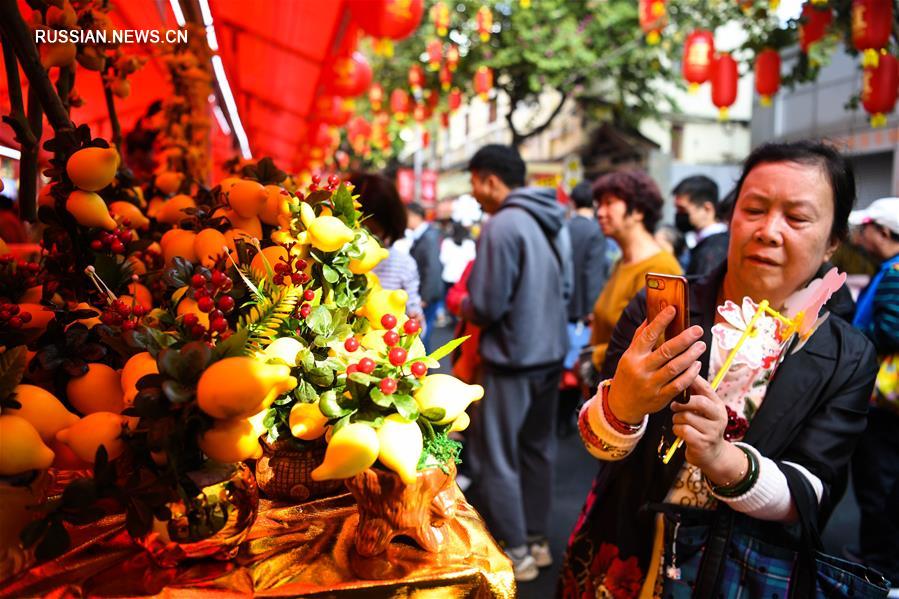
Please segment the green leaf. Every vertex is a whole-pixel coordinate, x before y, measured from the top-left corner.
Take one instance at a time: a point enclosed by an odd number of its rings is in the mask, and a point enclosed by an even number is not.
[[[329,387],[333,382],[335,377],[334,375],[334,371],[329,368],[322,366],[318,366],[305,373],[310,382],[320,387]]]
[[[334,205],[334,211],[335,215],[340,216],[349,227],[354,227],[356,219],[355,216],[356,211],[353,202],[352,195],[342,182],[332,197]]]
[[[333,390],[329,390],[321,394],[319,401],[319,408],[323,414],[330,419],[343,417],[351,413],[351,411],[340,406],[337,400],[337,393]]]
[[[331,314],[328,308],[322,304],[313,308],[306,320],[309,327],[318,335],[328,335],[332,322]]]
[[[411,396],[404,394],[396,394],[392,396],[393,398],[393,402],[399,414],[407,420],[414,421],[418,419],[419,413],[417,404]]]
[[[162,387],[163,392],[172,404],[182,404],[190,401],[194,396],[194,392],[193,388],[183,385],[177,381],[169,379],[163,382]]]
[[[446,412],[444,408],[436,407],[432,407],[427,409],[423,410],[421,414],[427,419],[433,422],[437,422],[444,419],[446,415]]]
[[[353,381],[365,386],[368,386],[378,382],[378,379],[367,374],[359,372],[352,372],[348,378]]]
[[[386,395],[377,387],[373,387],[370,391],[369,395],[372,401],[378,406],[384,408],[390,408],[393,404],[393,395]]]
[[[27,348],[23,345],[9,349],[0,354],[0,400],[8,398],[21,381],[27,365]]]
[[[436,350],[430,353],[427,357],[433,360],[439,360],[450,354],[458,347],[471,337],[467,335],[450,341],[445,344]]]
[[[226,358],[244,356],[248,354],[247,349],[247,342],[249,335],[249,329],[241,327],[225,340],[217,343],[213,350],[213,361],[217,361]]]
[[[335,284],[339,280],[340,276],[337,270],[328,264],[323,264],[322,269],[323,276],[326,281],[331,284]]]

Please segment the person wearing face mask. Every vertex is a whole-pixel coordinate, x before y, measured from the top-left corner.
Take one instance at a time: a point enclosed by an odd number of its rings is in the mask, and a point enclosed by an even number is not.
[[[729,238],[726,225],[719,220],[718,210],[719,206],[719,193],[717,184],[708,177],[698,175],[683,179],[672,191],[676,210],[675,219],[675,226],[684,233],[695,233],[695,244],[690,251],[686,272],[688,276],[706,274],[722,262],[726,256]]]
[[[881,571],[895,585],[899,585],[899,399],[897,395],[897,368],[899,364],[899,197],[877,199],[868,208],[852,212],[848,221],[856,227],[855,240],[870,257],[879,262],[878,270],[860,295],[853,323],[860,330],[875,344],[881,364],[870,409],[868,425],[852,461],[853,485],[860,509],[859,546],[858,551],[846,548],[847,555]]]

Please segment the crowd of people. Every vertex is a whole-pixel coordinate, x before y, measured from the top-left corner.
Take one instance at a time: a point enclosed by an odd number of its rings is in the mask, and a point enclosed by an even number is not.
[[[468,497],[513,562],[516,580],[532,580],[556,559],[548,545],[560,396],[575,380],[578,398],[561,417],[572,417],[588,450],[602,463],[564,555],[558,595],[575,598],[615,588],[614,596],[727,596],[739,586],[779,597],[828,584],[810,556],[819,546],[818,536],[848,486],[849,469],[861,512],[860,547],[846,547],[846,555],[899,585],[899,404],[896,373],[899,353],[899,198],[883,198],[855,212],[855,179],[848,161],[832,147],[814,141],[761,145],[747,159],[734,189],[722,197],[715,181],[699,174],[680,181],[670,192],[674,224],[661,224],[665,199],[651,176],[637,169],[612,172],[574,187],[569,207],[560,204],[553,189],[526,186],[526,165],[514,147],[489,144],[469,160],[472,193],[486,215],[476,242],[459,222],[443,227],[428,222],[420,205],[404,207],[388,179],[370,174],[353,179],[373,230],[390,249],[390,257],[375,270],[383,284],[405,288],[410,294],[409,310],[432,332],[442,306],[458,318],[457,334],[473,335],[453,356],[453,374],[486,387],[485,399],[474,410],[465,437],[462,476]],[[880,266],[855,303],[844,285],[827,301],[810,335],[799,341],[771,336],[728,366],[715,390],[710,384],[747,322],[747,310],[765,300],[777,311],[795,301],[810,282],[828,271],[837,246],[851,239],[852,244]],[[672,339],[661,339],[675,312],[671,307],[647,323],[644,285],[647,273],[686,275],[689,283],[690,327]],[[659,460],[658,447],[676,434],[686,446],[669,464]],[[762,316],[763,326],[776,327],[773,317]],[[686,391],[686,404],[671,400]]]

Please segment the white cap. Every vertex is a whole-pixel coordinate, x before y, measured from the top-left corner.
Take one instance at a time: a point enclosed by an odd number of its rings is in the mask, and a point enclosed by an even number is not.
[[[875,223],[889,229],[895,234],[899,234],[899,197],[887,197],[876,200],[865,209],[852,211],[849,216],[849,224],[855,226],[870,223]]]

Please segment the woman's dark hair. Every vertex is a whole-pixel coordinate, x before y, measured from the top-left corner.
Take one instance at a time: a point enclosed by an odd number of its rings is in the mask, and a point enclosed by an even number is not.
[[[649,233],[654,232],[656,225],[660,219],[663,206],[663,200],[658,186],[649,175],[642,171],[636,170],[612,172],[599,177],[593,185],[593,197],[595,201],[599,202],[604,194],[612,194],[625,202],[628,215],[635,210],[643,214],[643,226]]]
[[[471,158],[468,167],[469,172],[475,172],[482,177],[491,174],[495,175],[510,189],[523,187],[525,183],[526,166],[517,149],[513,147],[499,144],[488,144],[479,149]]]
[[[384,236],[383,242],[388,246],[404,236],[407,222],[407,216],[406,209],[393,182],[382,175],[369,173],[355,173],[349,178],[354,187],[353,193],[361,196],[357,199],[362,204],[361,211],[370,218],[379,229],[378,233]]]
[[[465,240],[469,238],[469,232],[467,228],[460,223],[456,221],[452,221],[451,240],[457,245],[461,246]]]
[[[759,165],[767,163],[790,162],[799,164],[819,166],[825,172],[832,191],[834,206],[834,218],[830,234],[830,241],[843,241],[847,238],[849,229],[848,218],[856,200],[856,190],[854,172],[848,160],[832,146],[819,141],[803,140],[802,141],[769,143],[760,146],[751,152],[744,162],[742,173],[736,187],[736,194],[738,198],[744,182],[749,173]]]

